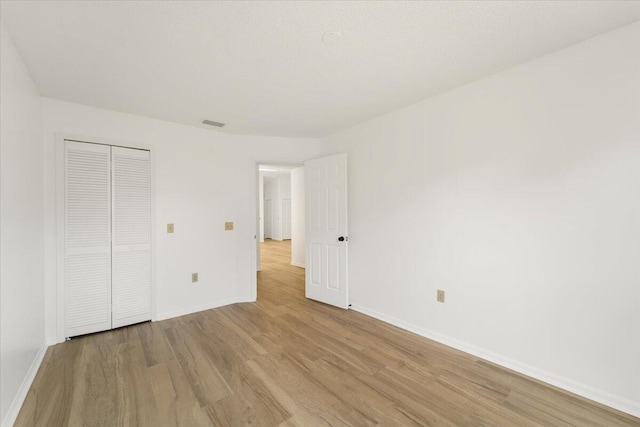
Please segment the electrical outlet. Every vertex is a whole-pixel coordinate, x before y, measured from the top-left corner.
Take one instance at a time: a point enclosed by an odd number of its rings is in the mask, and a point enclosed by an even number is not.
[[[174,233],[174,225],[173,223],[169,223],[168,225],[167,223],[167,233]]]
[[[225,229],[226,231],[230,231],[234,229],[234,225],[233,222],[225,222]]]
[[[437,290],[437,301],[443,303],[445,302],[445,291],[443,290]]]
[[[198,282],[198,273],[192,273],[192,281],[193,283]]]

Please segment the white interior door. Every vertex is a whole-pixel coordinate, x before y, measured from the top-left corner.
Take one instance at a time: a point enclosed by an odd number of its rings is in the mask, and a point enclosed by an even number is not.
[[[151,319],[151,254],[150,250],[151,214],[150,192],[151,188],[149,151],[112,147],[112,206],[113,251],[112,266],[113,270],[112,285],[112,327],[115,328],[144,321]]]
[[[282,199],[282,239],[285,240],[291,239],[291,199]]]
[[[323,158],[305,161],[305,206],[306,267],[305,297],[343,308],[348,308],[348,285],[347,264],[348,260],[347,225],[347,154],[341,154]]]
[[[271,199],[266,199],[264,207],[264,232],[265,238],[272,238],[272,203]]]
[[[65,336],[69,337],[111,329],[111,212],[110,189],[110,146],[64,141],[64,240]]]

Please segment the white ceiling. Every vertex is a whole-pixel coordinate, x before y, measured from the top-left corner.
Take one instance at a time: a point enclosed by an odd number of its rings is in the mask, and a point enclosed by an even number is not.
[[[321,137],[366,119],[442,92],[640,19],[640,2],[595,1],[427,2],[309,2],[228,1],[224,2],[90,1],[1,2],[2,18],[43,96],[197,126],[204,118],[228,124],[221,131],[246,134]],[[326,31],[339,31],[343,36],[337,45],[326,46],[321,39]]]

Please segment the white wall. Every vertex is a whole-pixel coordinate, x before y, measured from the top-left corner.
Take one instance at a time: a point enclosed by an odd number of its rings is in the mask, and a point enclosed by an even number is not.
[[[278,181],[280,189],[280,195],[281,199],[291,199],[291,175],[290,171],[281,171],[278,178]]]
[[[265,237],[276,240],[281,240],[280,228],[278,228],[278,222],[275,217],[279,217],[279,184],[277,178],[273,178],[271,179],[265,179],[264,184],[264,190],[265,206],[267,200],[271,200],[271,211],[270,228],[266,227]]]
[[[1,236],[0,259],[0,420],[3,426],[12,424],[44,354],[45,346],[43,250],[43,231],[42,118],[41,99],[5,28],[0,24],[0,202],[0,232]]]
[[[286,199],[291,199],[291,175],[289,171],[281,171],[278,178],[279,192],[280,196],[279,205],[279,216],[278,220],[280,229],[280,236],[282,240],[289,239],[291,238],[290,232],[288,237],[285,232],[284,222],[284,216],[283,201]]]
[[[319,141],[311,139],[238,136],[49,99],[43,99],[44,117],[45,229],[46,291],[48,338],[52,343],[62,337],[56,330],[56,302],[55,134],[61,132],[101,138],[112,141],[131,142],[150,146],[155,164],[155,269],[157,318],[166,318],[225,304],[254,298],[255,265],[256,205],[256,161],[272,160],[298,162],[317,155]],[[224,231],[224,221],[234,221],[234,231]],[[175,234],[166,234],[166,223],[175,223]],[[191,283],[192,272],[199,272],[199,283]]]
[[[640,142],[640,23],[636,23],[343,131],[322,141],[323,154],[349,153],[349,270],[350,302],[360,310],[640,416]],[[436,303],[436,289],[446,290],[446,304]]]
[[[292,212],[291,216],[292,220],[292,241],[291,264],[300,267],[305,267],[305,239],[304,220],[305,194],[304,171],[304,166],[291,170],[291,190]]]
[[[282,199],[291,199],[291,176],[289,171],[279,171],[278,176],[267,180],[265,180],[264,195],[265,200],[271,199],[272,211],[272,229],[271,236],[266,236],[274,240],[283,240],[282,217]]]

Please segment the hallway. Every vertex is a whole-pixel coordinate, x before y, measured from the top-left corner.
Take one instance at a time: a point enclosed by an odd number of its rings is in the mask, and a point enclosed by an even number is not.
[[[260,248],[261,258],[261,270],[258,274],[258,303],[265,299],[283,303],[296,301],[304,298],[304,291],[305,269],[291,265],[291,240],[278,241],[270,239],[265,239]]]

